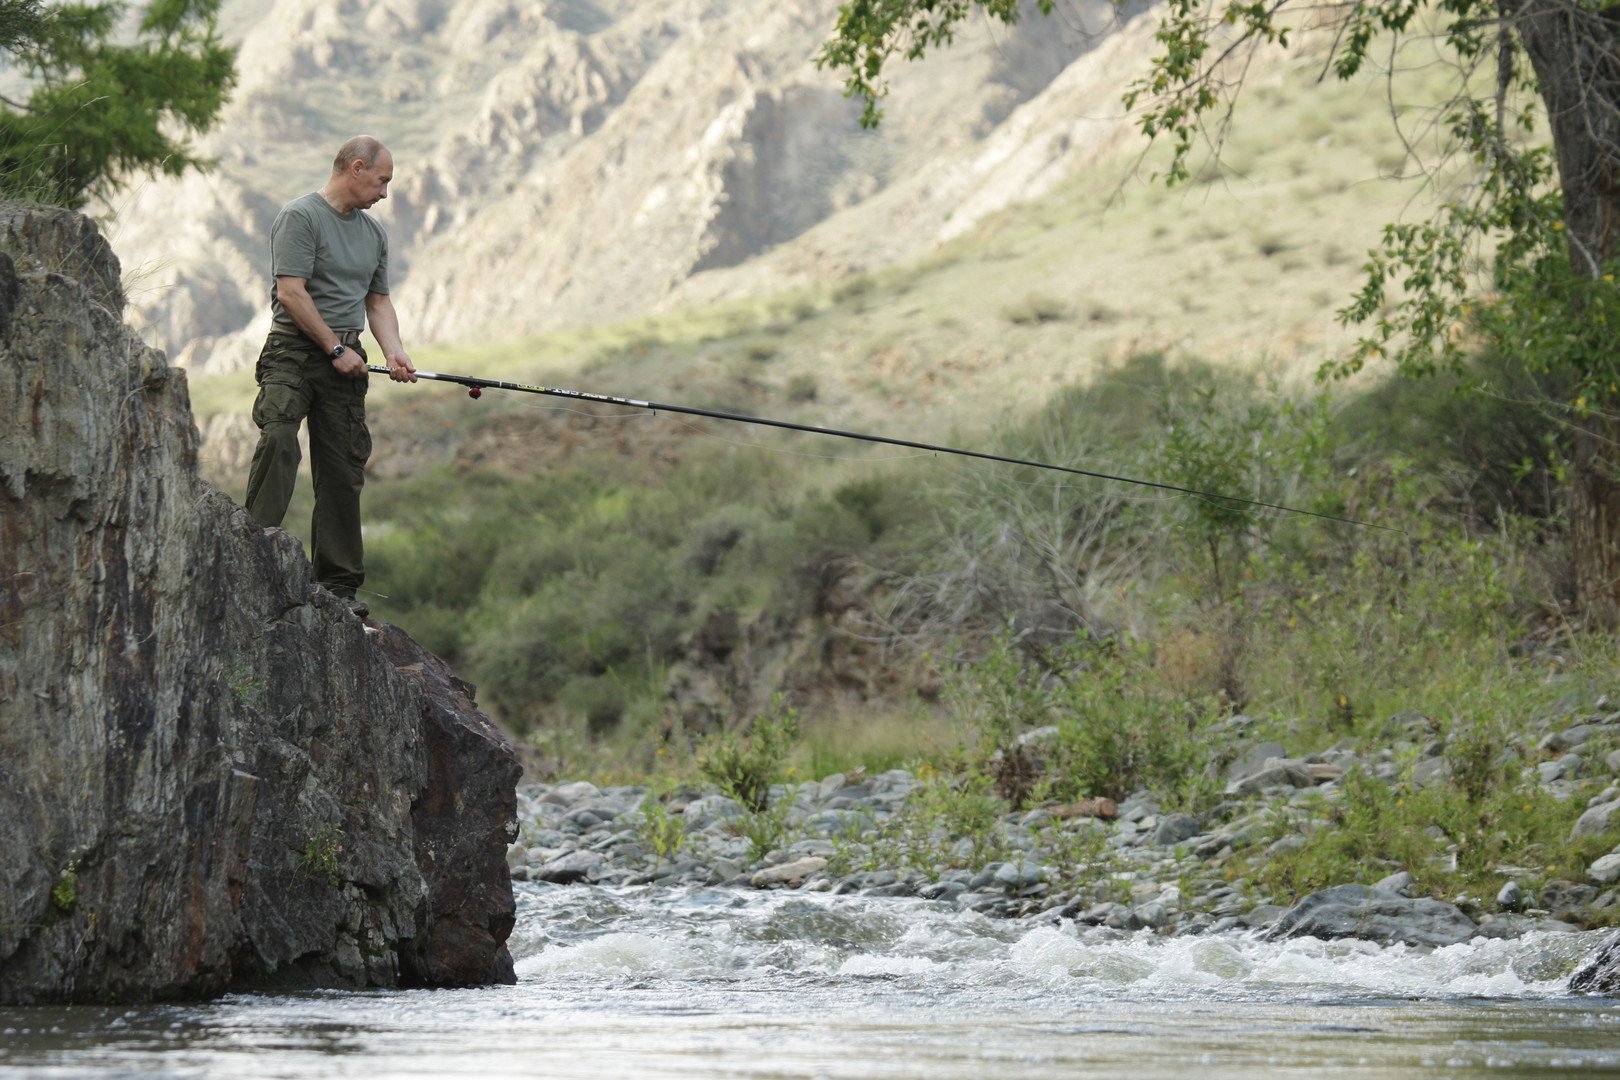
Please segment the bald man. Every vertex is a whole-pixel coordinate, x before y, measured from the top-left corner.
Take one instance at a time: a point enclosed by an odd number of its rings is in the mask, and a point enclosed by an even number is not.
[[[297,439],[299,425],[307,419],[314,490],[311,557],[316,581],[344,599],[354,614],[364,619],[369,608],[356,594],[364,582],[360,495],[372,443],[366,423],[367,359],[359,338],[367,322],[383,354],[392,380],[415,383],[416,372],[400,339],[398,320],[389,297],[387,234],[365,211],[386,197],[394,165],[387,147],[371,136],[357,136],[342,144],[326,185],[289,203],[279,212],[271,229],[271,304],[273,327],[256,365],[258,396],[252,413],[261,435],[251,466],[246,502],[250,515],[263,526],[280,526],[290,502],[301,457]]]

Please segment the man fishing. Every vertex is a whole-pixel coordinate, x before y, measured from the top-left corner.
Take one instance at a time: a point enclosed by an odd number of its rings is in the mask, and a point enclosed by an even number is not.
[[[365,618],[369,607],[356,595],[364,580],[360,498],[371,442],[365,415],[368,369],[359,334],[368,323],[393,381],[416,382],[416,371],[401,341],[397,316],[389,297],[387,235],[365,211],[386,197],[393,174],[393,156],[379,140],[362,134],[346,141],[338,151],[326,185],[283,206],[271,229],[271,304],[273,326],[256,364],[257,396],[252,417],[262,433],[250,468],[246,504],[251,517],[266,527],[279,527],[287,511],[301,457],[297,437],[300,424],[307,419],[315,500],[311,527],[314,580],[345,600],[354,614]]]

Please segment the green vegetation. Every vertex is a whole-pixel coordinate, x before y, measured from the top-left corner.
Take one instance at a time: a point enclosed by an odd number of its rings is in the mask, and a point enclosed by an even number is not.
[[[27,101],[0,103],[0,192],[9,197],[77,208],[94,195],[108,195],[129,172],[147,170],[174,176],[208,163],[191,153],[185,136],[210,130],[235,81],[234,50],[223,45],[215,33],[219,0],[157,0],[145,8],[129,41],[125,2],[96,2],[42,7],[27,0],[0,1],[0,46],[30,81]]]
[[[754,717],[745,733],[739,737],[724,731],[712,737],[697,759],[703,776],[715,784],[722,793],[742,804],[745,812],[738,825],[739,834],[748,840],[753,858],[760,859],[780,845],[787,831],[789,803],[772,799],[772,787],[788,778],[793,770],[785,763],[798,737],[798,715],[778,696],[770,711]]]
[[[70,862],[60,873],[50,892],[52,904],[59,913],[68,914],[75,908],[78,899],[77,876],[77,862]]]
[[[669,811],[665,798],[669,792],[668,784],[657,786],[646,794],[639,808],[636,827],[638,837],[656,856],[660,865],[673,860],[685,846],[688,836],[685,819]]]
[[[1387,528],[1357,528],[1227,502],[1166,495],[1105,481],[957,460],[871,464],[772,454],[765,448],[701,442],[666,469],[596,452],[518,475],[446,465],[370,488],[368,550],[380,616],[403,625],[479,683],[482,700],[516,730],[554,731],[577,723],[582,736],[642,739],[640,754],[666,743],[666,690],[671,666],[688,659],[714,664],[752,626],[818,627],[832,591],[854,592],[903,683],[925,684],[955,656],[981,658],[1011,622],[1017,662],[1102,669],[1113,682],[1043,690],[1042,711],[1154,712],[1163,694],[1215,708],[1281,712],[1330,732],[1347,703],[1353,716],[1428,707],[1435,694],[1425,676],[1455,660],[1477,673],[1507,662],[1505,647],[1559,608],[1558,519],[1546,515],[1555,448],[1535,442],[1519,457],[1527,407],[1437,383],[1403,394],[1294,394],[1258,379],[1147,354],[1119,366],[1089,387],[1060,392],[1044,410],[994,440],[1000,450],[1356,517]],[[799,750],[827,772],[840,764],[809,722]],[[902,690],[884,709],[901,725],[926,723]],[[903,759],[908,741],[863,730],[891,765]],[[1494,443],[1516,452],[1511,465],[1483,452]],[[1163,684],[1135,698],[1147,675]]]
[[[798,719],[796,711],[785,707],[779,696],[773,710],[754,718],[745,734],[740,739],[725,731],[714,737],[699,759],[702,774],[727,795],[755,813],[769,809],[771,786],[785,779],[785,762],[798,734]]]
[[[1352,376],[1370,359],[1390,360],[1405,374],[1459,373],[1472,361],[1482,340],[1541,381],[1547,434],[1570,433],[1576,449],[1566,459],[1574,596],[1588,615],[1612,627],[1620,625],[1620,525],[1608,510],[1620,495],[1620,388],[1611,347],[1620,309],[1614,284],[1620,269],[1620,240],[1607,225],[1618,209],[1615,191],[1589,180],[1620,152],[1609,117],[1620,103],[1620,80],[1613,69],[1615,0],[1555,0],[1534,4],[1493,0],[1378,0],[1322,12],[1309,5],[1171,0],[1158,11],[1149,70],[1130,82],[1121,99],[1141,132],[1169,149],[1161,175],[1171,184],[1201,185],[1241,171],[1225,140],[1253,59],[1262,52],[1290,50],[1301,39],[1330,39],[1321,68],[1345,82],[1374,72],[1382,78],[1413,64],[1405,52],[1415,46],[1418,63],[1450,73],[1415,144],[1392,91],[1388,145],[1376,158],[1380,172],[1404,174],[1409,164],[1443,194],[1428,220],[1392,220],[1364,266],[1364,283],[1338,316],[1361,335],[1354,348],[1322,365],[1323,375]],[[958,26],[978,12],[1011,25],[1024,10],[1012,0],[847,0],[817,62],[844,74],[846,93],[864,102],[863,125],[878,124],[886,64],[897,58],[916,60],[950,43]],[[1266,260],[1286,252],[1286,245],[1270,238],[1258,246]],[[1037,11],[1050,16],[1052,0],[1038,0]]]
[[[543,770],[608,780],[711,781],[748,808],[736,826],[759,856],[792,840],[775,786],[792,777],[907,766],[929,781],[875,843],[849,847],[847,867],[977,865],[999,855],[996,821],[1009,810],[1152,790],[1163,809],[1207,814],[1220,801],[1231,714],[1253,716],[1252,737],[1273,737],[1302,752],[1339,747],[1401,766],[1393,776],[1353,769],[1330,815],[1336,826],[1270,851],[1296,818],[1279,808],[1276,833],[1238,854],[1229,871],[1253,887],[1285,892],[1407,868],[1437,895],[1479,894],[1505,864],[1572,878],[1606,841],[1568,838],[1585,798],[1555,799],[1534,781],[1542,728],[1610,688],[1620,649],[1609,634],[1568,620],[1567,536],[1553,492],[1562,448],[1536,436],[1535,405],[1477,388],[1501,373],[1487,358],[1457,380],[1294,391],[1257,376],[1141,354],[1001,431],[995,449],[1105,471],[1218,489],[1365,521],[1362,527],[1088,479],[978,463],[833,461],[704,441],[664,467],[594,452],[519,476],[445,466],[378,486],[371,508],[374,572],[390,593],[375,606],[465,669],[499,717],[534,741]],[[888,689],[862,707],[803,691],[737,727],[724,699],[687,713],[671,699],[672,672],[723,674],[747,650],[784,685],[843,677]],[[653,799],[639,831],[663,860],[678,854],[684,837]],[[1107,862],[1092,832],[1060,835],[1076,876]],[[832,621],[863,627],[875,651],[816,656],[845,640]],[[1445,744],[1446,774],[1418,777],[1418,749],[1437,739]],[[1391,725],[1391,716],[1429,717],[1419,737]]]
[[[1614,845],[1594,836],[1571,842],[1570,829],[1585,803],[1560,799],[1504,770],[1492,785],[1472,788],[1455,777],[1430,785],[1380,781],[1357,769],[1340,782],[1341,797],[1326,809],[1330,825],[1311,834],[1297,851],[1255,863],[1258,884],[1280,895],[1295,896],[1333,884],[1356,882],[1371,884],[1394,869],[1407,868],[1437,895],[1489,898],[1501,884],[1503,866],[1522,866],[1525,878],[1582,880],[1587,865]]]
[[[314,829],[307,838],[302,860],[302,867],[306,876],[313,878],[324,878],[333,889],[339,887],[342,882],[338,862],[342,849],[343,828],[340,823],[326,822]]]

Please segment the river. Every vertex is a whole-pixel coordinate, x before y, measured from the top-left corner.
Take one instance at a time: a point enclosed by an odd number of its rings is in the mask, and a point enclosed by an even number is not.
[[[1563,983],[1604,934],[1537,934],[1513,941],[1479,940],[1434,951],[1310,939],[1268,943],[1247,935],[1161,937],[1087,928],[1050,920],[1000,920],[919,900],[695,888],[610,888],[519,884],[519,920],[512,939],[519,984],[479,990],[238,995],[201,1005],[0,1009],[0,1076],[294,1078],[461,1076],[560,1078],[924,1078],[928,1080],[1241,1077],[1620,1077],[1620,1001],[1565,996]]]

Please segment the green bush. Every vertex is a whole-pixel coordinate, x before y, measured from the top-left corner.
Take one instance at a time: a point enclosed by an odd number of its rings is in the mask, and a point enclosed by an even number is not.
[[[1204,730],[1217,715],[1216,702],[1183,699],[1160,683],[1141,648],[1081,641],[1049,654],[1044,667],[1019,654],[1009,634],[998,636],[985,659],[966,667],[952,684],[948,694],[961,720],[979,735],[979,770],[994,780],[998,792],[1016,807],[1036,797],[1066,801],[1095,796],[1119,797],[1149,787],[1174,802],[1195,803],[1206,793],[1202,785],[1213,756]],[[1055,737],[1026,744],[1019,737],[1049,724],[1057,728]]]
[[[755,717],[741,738],[728,733],[715,736],[699,760],[700,771],[723,792],[757,815],[769,809],[770,787],[785,778],[784,768],[798,735],[798,714],[778,698],[772,710]]]
[[[1216,699],[1184,699],[1162,687],[1144,656],[1092,648],[1078,655],[1055,690],[1059,733],[1053,749],[1054,769],[1048,793],[1063,800],[1103,795],[1117,799],[1139,789],[1152,789],[1172,804],[1196,805],[1214,792],[1209,781],[1214,748],[1208,734],[1221,709]]]
[[[1266,857],[1256,869],[1261,886],[1295,896],[1333,884],[1374,881],[1400,868],[1412,872],[1421,888],[1436,896],[1495,894],[1505,878],[1504,865],[1528,868],[1527,884],[1554,878],[1581,879],[1589,862],[1608,849],[1601,837],[1570,841],[1571,826],[1584,808],[1584,800],[1561,800],[1516,770],[1501,774],[1495,786],[1478,790],[1452,780],[1417,787],[1406,781],[1383,782],[1356,768],[1340,781],[1341,798],[1327,807],[1331,825],[1310,834],[1300,850]]]

